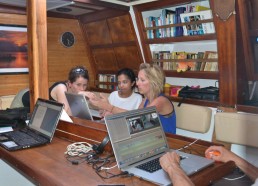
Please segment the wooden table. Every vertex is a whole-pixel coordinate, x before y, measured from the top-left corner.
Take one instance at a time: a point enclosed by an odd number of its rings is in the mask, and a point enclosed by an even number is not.
[[[51,143],[45,146],[28,149],[12,152],[10,152],[0,147],[0,157],[9,164],[28,178],[37,184],[50,186],[55,185],[78,185],[76,186],[84,185],[123,185],[154,185],[151,183],[140,179],[136,177],[118,177],[110,179],[103,179],[98,176],[92,168],[91,166],[86,163],[82,163],[78,165],[74,165],[65,158],[64,153],[66,150],[67,145],[72,143],[68,140],[78,141],[82,141],[83,138],[89,138],[95,135],[94,140],[101,141],[107,133],[105,129],[105,125],[89,121],[76,120],[77,124],[71,124],[61,121],[60,121],[56,135]],[[235,165],[232,161],[227,163],[217,163],[190,177],[196,185],[208,185],[212,182],[219,179],[232,171]],[[184,146],[192,142],[194,139],[184,137],[176,135],[168,135],[167,136],[169,144],[172,148],[176,148]],[[191,146],[192,153],[203,154],[205,150],[212,143],[201,141],[197,142]],[[108,153],[112,150],[109,143],[106,148],[106,153]],[[116,168],[113,170],[116,174],[120,171]],[[67,135],[71,132],[77,132],[73,135]],[[59,132],[64,130],[67,132]],[[82,138],[78,137],[82,134]]]

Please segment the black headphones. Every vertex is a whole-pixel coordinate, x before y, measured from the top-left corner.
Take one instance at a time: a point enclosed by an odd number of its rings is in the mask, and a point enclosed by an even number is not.
[[[101,143],[101,144],[98,145],[94,144],[92,148],[96,153],[96,154],[100,154],[103,153],[104,149],[105,145],[106,146],[110,139],[109,140],[109,135],[107,135],[103,140]]]

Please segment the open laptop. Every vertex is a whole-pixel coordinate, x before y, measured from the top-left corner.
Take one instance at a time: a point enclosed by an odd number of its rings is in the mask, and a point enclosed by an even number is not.
[[[1,133],[0,136],[0,145],[6,149],[11,151],[15,150],[22,149],[43,145],[51,142],[60,117],[63,109],[63,104],[56,102],[39,98],[36,102],[35,107],[32,113],[32,116],[27,126],[23,128],[9,132]]]
[[[78,94],[76,94],[65,92],[66,97],[70,107],[72,114],[72,116],[77,117],[82,119],[93,120],[94,120],[93,117],[101,118],[98,111],[91,109],[90,109],[87,101],[84,95]]]
[[[122,113],[105,116],[105,120],[111,142],[118,166],[122,171],[126,171],[131,174],[159,185],[170,185],[171,181],[165,171],[158,165],[159,169],[155,170],[152,164],[151,169],[147,169],[145,163],[155,159],[159,163],[159,159],[165,152],[172,151],[169,147],[168,143],[155,107],[149,107],[142,109],[134,110]],[[176,151],[181,157],[180,165],[188,176],[214,163],[214,161],[203,157]]]

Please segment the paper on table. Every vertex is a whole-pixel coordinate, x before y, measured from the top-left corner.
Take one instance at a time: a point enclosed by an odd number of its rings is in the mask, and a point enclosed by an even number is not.
[[[12,127],[0,127],[0,133],[9,132],[9,131],[13,131]]]
[[[71,119],[65,110],[63,109],[60,119],[61,120],[66,121],[72,123],[73,123],[72,119]]]

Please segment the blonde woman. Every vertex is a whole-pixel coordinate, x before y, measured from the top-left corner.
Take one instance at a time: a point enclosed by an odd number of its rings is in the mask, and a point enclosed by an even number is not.
[[[148,63],[142,63],[139,70],[137,82],[138,89],[140,94],[144,95],[144,99],[139,108],[143,108],[153,106],[155,106],[160,118],[164,131],[168,133],[172,133],[175,134],[176,132],[176,115],[175,113],[173,104],[168,97],[166,97],[163,93],[162,94],[165,81],[165,78],[163,70],[158,66],[156,65],[151,65]]]
[[[147,63],[142,63],[139,70],[138,75],[137,83],[139,93],[143,95],[144,99],[138,108],[144,108],[146,107],[155,106],[160,118],[163,128],[165,132],[175,134],[176,132],[176,115],[174,109],[173,103],[162,93],[165,79],[164,73],[160,67],[156,65],[151,65]],[[128,110],[122,109],[113,105],[109,103],[107,99],[103,96],[101,99],[90,99],[91,103],[96,106],[100,108],[108,111],[113,114],[123,112]]]

